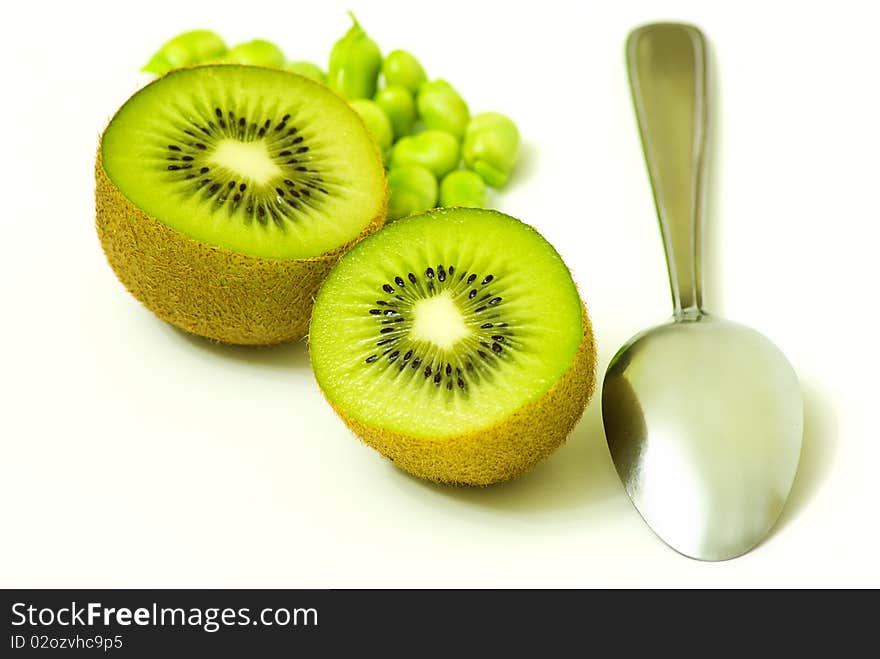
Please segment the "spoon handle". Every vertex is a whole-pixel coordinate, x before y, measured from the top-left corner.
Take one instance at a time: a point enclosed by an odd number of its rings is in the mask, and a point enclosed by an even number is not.
[[[706,73],[706,47],[703,35],[696,27],[684,24],[660,23],[640,27],[629,35],[626,48],[629,79],[646,162],[664,244],[676,320],[698,317],[703,315],[700,244],[700,222],[702,213],[703,171],[705,163],[707,112]]]

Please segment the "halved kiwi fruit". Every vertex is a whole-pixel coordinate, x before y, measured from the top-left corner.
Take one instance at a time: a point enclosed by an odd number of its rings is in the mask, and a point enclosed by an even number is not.
[[[487,210],[445,209],[400,220],[364,240],[340,259],[323,284],[314,306],[309,335],[311,359],[318,384],[337,413],[360,438],[412,474],[436,481],[463,484],[487,484],[510,479],[528,470],[560,446],[582,414],[594,388],[596,353],[591,324],[568,269],[552,246],[533,228],[509,216]]]
[[[163,319],[193,333],[232,344],[269,344],[302,337],[306,333],[313,298],[326,273],[349,246],[384,224],[386,186],[381,156],[360,118],[341,98],[318,82],[287,72],[240,65],[218,65],[176,70],[139,91],[116,113],[103,135],[96,165],[97,230],[108,259],[122,283],[141,301]]]

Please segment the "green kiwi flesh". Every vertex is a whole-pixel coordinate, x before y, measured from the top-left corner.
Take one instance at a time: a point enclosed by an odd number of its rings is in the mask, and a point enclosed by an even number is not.
[[[415,475],[446,482],[486,484],[519,475],[559,446],[580,416],[594,387],[595,350],[590,323],[567,267],[552,246],[531,227],[509,216],[486,210],[448,209],[402,219],[361,242],[345,255],[329,274],[315,302],[310,329],[310,351],[316,378],[329,402],[360,437]]]

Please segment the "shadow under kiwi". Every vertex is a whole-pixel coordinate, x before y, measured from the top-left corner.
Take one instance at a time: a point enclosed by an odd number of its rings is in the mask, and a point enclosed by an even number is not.
[[[388,467],[403,475],[407,483],[430,495],[440,496],[452,501],[508,513],[543,513],[549,511],[584,510],[612,498],[623,496],[623,491],[611,461],[602,428],[600,395],[597,391],[583,417],[566,442],[558,451],[530,472],[513,480],[488,486],[450,486],[420,479],[405,473],[388,463]]]
[[[165,324],[171,334],[181,341],[189,344],[193,347],[215,357],[243,363],[263,368],[305,370],[310,369],[310,362],[307,344],[305,339],[267,346],[254,346],[226,344],[190,333],[171,325]]]
[[[802,387],[804,406],[804,424],[802,448],[797,472],[786,504],[770,535],[774,535],[798,517],[818,493],[830,473],[838,443],[838,424],[835,412],[825,396],[811,384],[803,383]]]

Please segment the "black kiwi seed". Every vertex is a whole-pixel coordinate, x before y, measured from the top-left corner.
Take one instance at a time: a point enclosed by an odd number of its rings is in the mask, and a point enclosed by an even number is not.
[[[178,143],[161,144],[169,154],[163,168],[171,172],[193,169],[203,175],[217,169],[212,178],[196,185],[196,190],[206,187],[205,199],[211,199],[211,209],[215,210],[227,203],[236,207],[244,198],[243,194],[223,194],[220,190],[228,186],[231,191],[240,183],[230,179],[231,172],[206,160],[217,141],[230,138],[245,142],[265,140],[270,154],[285,175],[257,186],[248,197],[247,209],[264,223],[270,218],[283,230],[285,221],[296,221],[304,208],[299,202],[289,199],[289,194],[299,200],[304,195],[308,197],[311,193],[294,191],[293,187],[309,184],[329,196],[328,190],[316,186],[315,181],[324,181],[318,170],[310,169],[291,156],[309,152],[310,148],[296,126],[289,126],[292,117],[291,113],[250,122],[239,108],[216,106],[210,109],[210,116],[201,115],[189,120],[189,125],[180,128]],[[309,203],[309,208],[318,209],[323,202],[317,199]],[[177,180],[192,180],[196,175],[187,174]],[[245,184],[241,182],[238,192],[245,193]],[[244,216],[241,221],[249,222],[249,216]]]
[[[437,355],[425,360],[417,354],[420,340],[412,338],[409,333],[412,307],[420,300],[446,290],[454,298],[474,300],[480,291],[469,286],[478,280],[484,285],[496,280],[493,274],[481,278],[476,274],[463,272],[454,280],[451,276],[455,271],[454,266],[438,265],[425,268],[426,288],[411,288],[404,294],[406,283],[418,284],[418,277],[410,271],[403,275],[393,275],[392,283],[381,283],[382,290],[392,296],[393,300],[376,300],[376,307],[368,308],[368,314],[376,318],[379,341],[375,345],[386,347],[381,357],[388,356],[388,363],[398,362],[397,372],[402,373],[408,363],[415,370],[421,369],[425,382],[432,382],[439,388],[446,381],[446,390],[468,396],[470,381],[478,382],[489,369],[499,367],[503,362],[499,361],[505,348],[515,351],[518,345],[502,316],[493,309],[492,322],[474,323],[472,338],[478,345],[466,342],[456,346],[454,356],[445,350],[431,352]],[[486,312],[499,305],[503,298],[486,288],[475,309],[461,308],[467,315]],[[466,278],[469,283],[468,288],[462,288],[461,284]],[[365,363],[376,363],[376,358]]]
[[[367,363],[371,363],[375,362],[378,358],[378,355],[374,354],[366,358],[365,362]]]

